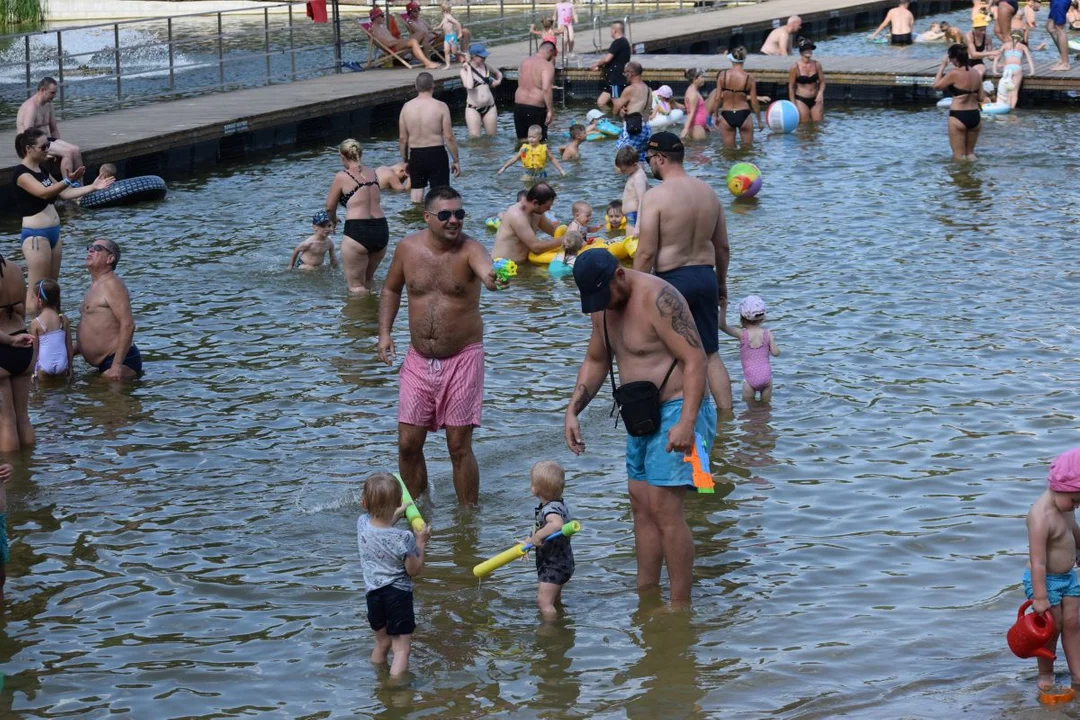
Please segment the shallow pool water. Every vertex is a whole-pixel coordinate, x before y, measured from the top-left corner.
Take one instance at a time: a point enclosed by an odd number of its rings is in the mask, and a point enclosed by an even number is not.
[[[938,717],[948,713],[997,718],[1035,711],[1034,662],[1013,658],[1004,639],[1020,601],[1026,542],[1023,514],[1043,487],[1048,460],[1078,442],[1076,208],[1062,193],[1061,179],[1080,172],[1063,112],[1026,111],[986,124],[975,164],[951,163],[941,111],[830,107],[826,125],[789,136],[762,134],[752,151],[726,155],[714,144],[691,147],[687,165],[720,191],[730,224],[732,300],[758,293],[770,304],[769,323],[781,347],[772,409],[741,407],[722,426],[712,458],[719,493],[688,501],[697,552],[693,612],[657,613],[660,599],[638,597],[622,455],[623,431],[612,426],[606,390],[583,415],[588,453],[576,459],[562,445],[562,415],[589,330],[570,282],[525,270],[509,292],[483,295],[488,373],[483,427],[475,436],[483,483],[479,508],[457,509],[442,434],[427,443],[433,493],[422,509],[435,528],[427,570],[416,586],[418,621],[409,685],[393,688],[372,667],[354,530],[361,477],[396,465],[396,371],[376,361],[376,300],[346,300],[340,271],[304,275],[284,270],[290,249],[306,235],[338,162],[333,150],[295,151],[170,182],[170,195],[160,204],[65,215],[64,305],[72,311],[88,284],[80,250],[92,237],[111,236],[125,247],[120,272],[130,288],[148,377],[130,388],[112,390],[82,366],[72,386],[35,391],[31,404],[40,444],[20,461],[9,492],[12,556],[0,637],[3,713],[29,717],[514,717]],[[478,587],[469,568],[519,539],[532,522],[527,470],[538,459],[556,459],[568,469],[567,503],[585,529],[573,539],[578,571],[564,593],[567,615],[554,626],[537,623],[531,562],[513,564]],[[512,173],[494,179],[496,167],[514,151],[505,114],[496,140],[462,141],[464,193],[471,231],[491,247],[482,219],[509,204],[518,188]],[[611,144],[594,143],[558,187],[560,217],[580,198],[600,209],[621,192]],[[760,165],[765,187],[752,203],[732,202],[721,176],[736,158]],[[403,196],[383,196],[395,238],[419,227],[420,217]],[[367,164],[393,163],[397,140],[386,135],[365,144]],[[0,224],[6,253],[18,257],[17,226]],[[742,378],[734,342],[721,350],[736,383]],[[394,333],[399,349],[408,343],[403,311]]]

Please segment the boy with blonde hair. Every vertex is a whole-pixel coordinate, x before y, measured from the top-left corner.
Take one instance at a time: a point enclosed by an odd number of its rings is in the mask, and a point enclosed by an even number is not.
[[[569,538],[564,536],[545,542],[546,537],[560,532],[564,524],[570,521],[570,514],[562,499],[565,486],[565,474],[563,468],[555,461],[540,461],[533,465],[530,472],[530,491],[540,502],[535,511],[534,533],[522,542],[533,544],[534,548],[538,582],[537,604],[543,619],[550,620],[556,617],[556,604],[561,604],[562,587],[571,579],[575,568],[574,560]]]

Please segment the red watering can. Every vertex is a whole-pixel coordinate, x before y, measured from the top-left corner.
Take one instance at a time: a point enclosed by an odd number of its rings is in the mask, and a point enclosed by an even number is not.
[[[1019,607],[1016,623],[1007,632],[1007,643],[1014,654],[1021,658],[1041,657],[1052,660],[1057,656],[1044,646],[1054,634],[1055,629],[1053,619],[1049,612],[1042,614],[1032,613],[1025,616],[1025,612],[1032,604],[1033,600],[1028,600]]]

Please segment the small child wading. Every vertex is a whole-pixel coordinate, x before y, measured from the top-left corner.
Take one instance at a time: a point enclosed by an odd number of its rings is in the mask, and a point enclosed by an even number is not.
[[[544,180],[547,176],[545,168],[549,161],[558,171],[562,175],[566,174],[556,158],[549,154],[547,145],[542,143],[542,127],[533,124],[528,131],[527,142],[522,144],[518,152],[505,163],[497,172],[497,176],[501,174],[511,166],[520,161],[525,171],[520,179],[528,186]]]
[[[332,232],[332,224],[328,214],[324,209],[314,214],[312,221],[312,235],[295,247],[290,258],[289,269],[312,270],[319,269],[323,264],[328,253],[331,267],[336,267],[337,263],[334,253],[334,244],[330,236]]]
[[[743,299],[739,304],[740,318],[742,329],[738,330],[728,325],[725,317],[721,317],[721,330],[740,341],[740,357],[744,375],[742,387],[744,401],[750,404],[760,392],[760,400],[767,403],[771,401],[772,393],[772,381],[770,355],[779,357],[780,351],[770,331],[762,327],[767,309],[763,300],[754,294]]]
[[[564,469],[555,461],[539,461],[530,470],[530,491],[540,502],[535,511],[534,533],[522,542],[534,544],[536,567],[539,581],[537,603],[542,617],[546,620],[556,617],[556,605],[561,603],[562,588],[572,577],[575,567],[570,538],[563,536],[544,542],[547,537],[561,531],[564,524],[570,521],[569,511],[562,499],[565,485]]]
[[[56,281],[47,278],[37,282],[34,295],[37,317],[30,323],[30,333],[36,338],[35,347],[34,378],[53,376],[70,376],[73,365],[73,347],[71,337],[69,320],[61,312],[60,287]]]
[[[1032,609],[1038,613],[1050,611],[1054,621],[1055,633],[1045,646],[1054,653],[1060,633],[1073,687],[1080,686],[1080,585],[1074,567],[1079,558],[1080,532],[1073,512],[1080,506],[1080,446],[1061,455],[1051,464],[1048,476],[1048,487],[1032,506],[1026,518],[1029,546],[1029,565],[1022,578],[1027,598],[1033,600]],[[1049,690],[1054,684],[1054,660],[1039,657],[1037,686],[1042,690]]]
[[[452,6],[448,3],[441,3],[440,8],[442,13],[441,22],[434,28],[442,31],[444,36],[443,47],[443,54],[445,61],[445,68],[449,68],[451,64],[451,59],[458,56],[460,52],[459,38],[462,34],[462,27],[460,23],[452,14]]]
[[[390,674],[396,678],[407,673],[412,634],[415,629],[412,578],[420,573],[424,564],[424,552],[430,533],[430,525],[416,533],[392,527],[405,513],[400,485],[394,477],[386,473],[376,473],[366,479],[361,503],[367,513],[359,517],[357,523],[358,548],[366,591],[367,617],[377,639],[370,660],[377,664],[385,663],[392,650],[393,658]]]

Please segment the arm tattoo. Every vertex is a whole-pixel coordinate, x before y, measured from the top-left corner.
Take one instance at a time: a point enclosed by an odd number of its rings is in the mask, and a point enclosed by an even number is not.
[[[573,411],[576,415],[582,412],[592,399],[592,395],[586,385],[582,383],[578,385],[577,390],[573,399]]]
[[[661,290],[656,299],[656,305],[662,318],[670,318],[673,330],[684,338],[692,348],[702,348],[696,327],[685,300],[674,288],[669,285]]]

